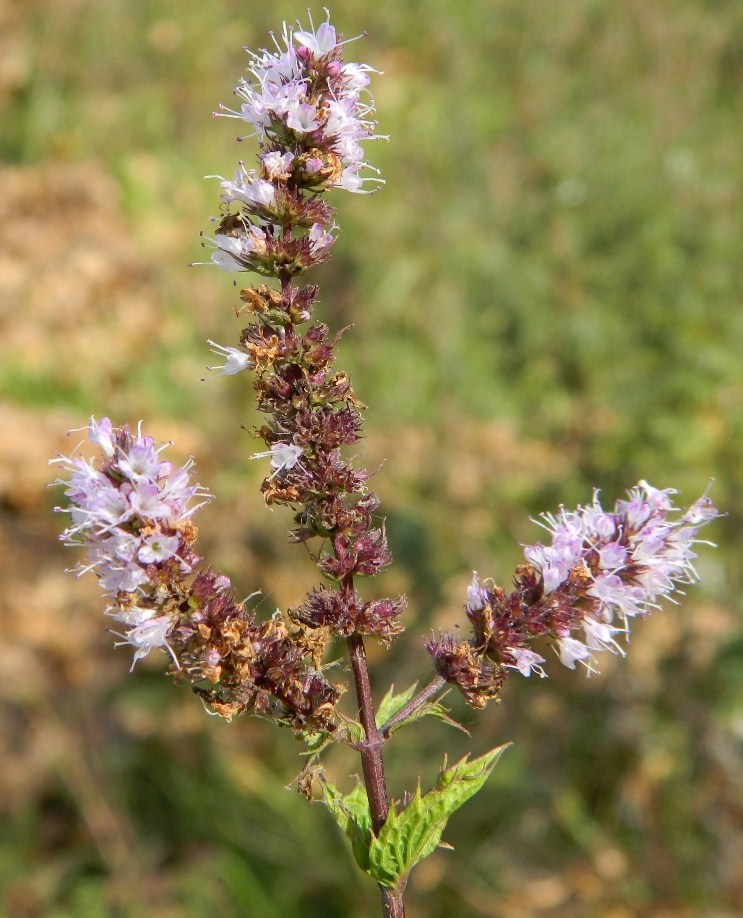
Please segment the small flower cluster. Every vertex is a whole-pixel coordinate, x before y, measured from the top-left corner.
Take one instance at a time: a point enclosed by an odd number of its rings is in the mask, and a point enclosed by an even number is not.
[[[671,489],[658,490],[643,481],[608,513],[601,506],[597,493],[590,505],[543,516],[543,524],[552,536],[551,545],[537,544],[525,547],[526,564],[518,566],[514,579],[515,589],[509,594],[494,584],[482,584],[475,573],[464,609],[475,631],[471,641],[458,641],[449,633],[427,643],[439,675],[458,685],[471,703],[483,702],[498,693],[497,679],[485,660],[503,670],[515,669],[528,677],[532,671],[544,676],[545,659],[529,647],[535,637],[553,637],[561,662],[572,670],[579,661],[591,672],[595,670],[595,653],[605,650],[624,653],[616,637],[628,633],[631,618],[646,614],[683,584],[697,581],[694,547],[700,526],[720,515],[706,494],[683,513],[673,506]]]
[[[99,423],[91,419],[88,429],[88,439],[100,448],[104,458],[102,464],[74,455],[53,460],[71,475],[65,491],[71,502],[70,512],[72,523],[60,537],[69,545],[85,545],[87,552],[85,562],[77,565],[79,572],[95,571],[103,589],[112,602],[106,613],[124,627],[123,641],[135,647],[134,663],[155,647],[168,648],[177,667],[178,663],[168,639],[177,619],[177,603],[173,601],[180,596],[183,582],[200,560],[193,550],[197,534],[190,517],[211,497],[201,486],[190,483],[193,460],[176,470],[161,458],[162,447],[157,448],[153,439],[138,432],[135,437],[126,426],[115,429],[107,417]],[[201,498],[201,503],[189,507],[194,498]]]
[[[310,592],[298,608],[290,611],[289,616],[295,621],[312,629],[327,628],[343,637],[347,637],[355,633],[365,635],[375,635],[388,645],[392,642],[393,638],[403,630],[398,618],[405,608],[406,602],[404,596],[393,599],[385,598],[364,602],[357,591],[353,590],[342,597],[337,591],[329,590],[323,587]]]
[[[173,661],[172,675],[196,685],[194,689],[213,711],[228,718],[239,712],[266,715],[299,731],[334,730],[334,709],[341,692],[321,674],[318,638],[300,625],[287,625],[279,613],[266,622],[257,622],[235,598],[229,579],[208,570],[196,570],[201,559],[195,554],[196,529],[190,518],[211,496],[200,486],[191,483],[192,459],[178,470],[160,458],[163,448],[139,431],[135,437],[126,426],[114,428],[107,417],[99,423],[91,418],[87,438],[101,450],[102,460],[90,460],[78,455],[54,459],[70,477],[60,480],[70,503],[71,524],[60,537],[69,545],[86,547],[86,560],[77,567],[80,573],[95,572],[111,604],[105,612],[123,627],[122,642],[134,647],[134,664],[154,648],[167,649]]]
[[[376,138],[373,99],[362,103],[362,93],[367,92],[372,67],[343,61],[342,45],[329,19],[316,30],[295,30],[285,24],[275,52],[250,53],[252,81],[241,80],[234,93],[241,103],[238,111],[223,106],[216,114],[239,119],[253,126],[260,148],[259,169],[248,169],[241,161],[234,180],[220,177],[223,206],[238,205],[238,212],[224,215],[214,238],[208,241],[215,247],[211,262],[228,271],[254,271],[271,277],[278,267],[289,277],[325,260],[334,241],[333,209],[316,196],[334,186],[354,192],[365,192],[364,183],[382,180],[362,177],[363,168],[372,169],[364,158],[363,141]]]
[[[309,188],[341,187],[354,192],[362,190],[361,169],[367,165],[361,143],[375,137],[374,100],[362,104],[360,95],[370,84],[369,73],[376,72],[369,65],[345,62],[341,54],[342,45],[326,11],[328,19],[315,31],[294,30],[284,22],[282,34],[283,48],[276,42],[277,52],[248,52],[253,60],[249,68],[255,81],[241,80],[234,94],[242,100],[239,112],[222,107],[219,114],[240,119],[253,126],[262,147],[268,148],[261,158],[268,181],[293,174]],[[273,206],[274,191],[266,182],[241,170],[235,183],[224,183],[226,197]],[[332,154],[332,168],[328,168],[327,154]]]

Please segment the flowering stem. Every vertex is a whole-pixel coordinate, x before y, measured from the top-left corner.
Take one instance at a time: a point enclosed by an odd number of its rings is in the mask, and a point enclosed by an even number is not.
[[[383,741],[388,740],[392,730],[396,726],[404,721],[422,706],[422,705],[431,700],[447,685],[446,681],[442,676],[437,676],[430,683],[405,705],[381,727],[380,731]]]
[[[71,477],[63,480],[73,516],[62,540],[88,550],[80,571],[95,570],[109,603],[106,612],[124,632],[113,632],[134,649],[134,663],[156,648],[169,652],[173,677],[188,682],[211,711],[228,719],[239,712],[273,718],[310,743],[313,769],[304,769],[298,784],[309,797],[318,754],[332,741],[348,741],[348,732],[339,728],[335,707],[344,687],[327,682],[322,658],[331,636],[346,636],[364,739],[351,743],[360,755],[369,810],[359,813],[356,792],[344,802],[333,789],[325,803],[351,839],[357,859],[380,884],[383,918],[404,918],[403,895],[410,869],[439,843],[448,816],[483,784],[503,747],[444,771],[434,790],[389,801],[382,751],[395,728],[431,712],[448,684],[455,685],[475,709],[498,697],[509,670],[546,675],[531,641],[552,637],[564,666],[584,665],[591,673],[597,651],[624,652],[616,639],[679,585],[699,579],[694,565],[698,528],[719,515],[706,494],[677,518],[671,489],[657,490],[643,481],[607,513],[595,493],[591,505],[542,516],[552,543],[527,546],[510,593],[475,573],[464,609],[474,631],[468,640],[449,630],[426,642],[437,675],[381,726],[377,725],[364,641],[368,634],[388,645],[401,631],[405,597],[364,600],[354,588],[354,577],[372,577],[391,562],[384,525],[377,522],[378,496],[367,487],[371,472],[354,468],[344,451],[360,441],[364,406],[355,396],[348,376],[334,369],[340,336],[313,318],[318,287],[294,284],[307,270],[326,261],[336,237],[335,209],[322,198],[332,188],[369,194],[363,171],[369,168],[361,143],[376,138],[373,101],[366,90],[373,67],[343,60],[343,47],[328,19],[311,32],[285,25],[275,51],[250,52],[252,80],[242,79],[236,89],[239,109],[221,108],[220,114],[247,122],[259,145],[259,170],[239,164],[234,182],[221,177],[221,208],[210,262],[228,272],[255,272],[273,282],[241,289],[239,310],[252,314],[236,348],[208,342],[223,363],[209,369],[223,375],[253,370],[258,410],[269,417],[256,434],[268,447],[250,458],[271,460],[262,488],[266,504],[291,507],[296,525],[289,538],[299,545],[320,537],[323,547],[310,554],[322,575],[335,585],[314,587],[297,607],[261,620],[236,598],[229,579],[200,564],[192,515],[211,495],[190,481],[192,459],[178,470],[159,458],[162,448],[140,432],[91,419],[87,437],[103,454],[97,461],[76,455],[54,459]]]

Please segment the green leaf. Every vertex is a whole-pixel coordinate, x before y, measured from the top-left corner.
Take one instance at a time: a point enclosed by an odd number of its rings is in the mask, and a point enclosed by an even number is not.
[[[373,836],[371,816],[366,792],[362,784],[358,783],[348,795],[343,796],[336,787],[326,780],[322,779],[324,801],[340,828],[349,838],[356,861],[364,871],[369,871],[369,849]]]
[[[392,805],[388,818],[377,837],[372,837],[368,853],[369,864],[368,873],[382,885],[394,887],[405,881],[412,867],[432,853],[439,844],[449,816],[482,787],[502,753],[509,744],[505,744],[470,762],[466,757],[451,767],[442,771],[433,789],[422,796],[419,786],[407,806],[399,814]]]
[[[381,727],[409,702],[414,696],[418,683],[416,682],[403,692],[394,695],[394,685],[391,685],[389,690],[380,703],[376,716],[376,721],[377,727]]]
[[[340,734],[336,734],[335,741],[345,741],[351,744],[363,742],[365,738],[365,732],[363,726],[357,721],[343,715],[338,715],[342,725],[341,727]]]
[[[302,734],[302,738],[306,745],[307,749],[300,754],[316,757],[329,745],[333,743],[333,739],[329,733],[325,732],[311,733],[307,732]]]
[[[394,695],[394,686],[392,686],[381,702],[376,716],[377,727],[381,728],[393,717],[413,698],[417,688],[416,682],[405,691]],[[389,731],[389,735],[393,734],[401,727],[426,716],[431,716],[464,732],[469,733],[464,727],[448,716],[448,710],[438,701],[430,701],[424,703]]]

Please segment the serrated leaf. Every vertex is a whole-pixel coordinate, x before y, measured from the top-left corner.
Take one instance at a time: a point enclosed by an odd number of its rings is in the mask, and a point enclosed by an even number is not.
[[[369,872],[369,849],[373,836],[371,816],[366,792],[362,784],[358,783],[350,793],[344,796],[329,782],[323,779],[322,783],[325,803],[339,826],[350,840],[354,856],[360,867],[365,871]]]
[[[481,788],[508,744],[505,744],[469,762],[466,757],[452,767],[441,772],[434,788],[422,796],[419,786],[409,804],[399,813],[392,807],[378,837],[372,837],[368,853],[369,861],[368,873],[384,886],[396,887],[405,880],[413,866],[432,853],[439,843],[449,817]]]
[[[394,685],[391,685],[389,690],[381,701],[376,716],[376,721],[377,727],[381,727],[404,707],[414,696],[418,683],[416,682],[403,692],[394,695]]]

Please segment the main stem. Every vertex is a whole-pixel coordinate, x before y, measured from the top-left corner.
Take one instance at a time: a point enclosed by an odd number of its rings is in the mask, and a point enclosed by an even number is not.
[[[359,707],[360,719],[365,731],[365,738],[359,749],[372,820],[373,830],[376,836],[385,822],[389,811],[389,800],[385,778],[382,754],[383,741],[376,724],[373,700],[369,677],[366,654],[362,636],[356,633],[347,638]]]
[[[365,785],[369,802],[373,830],[376,836],[386,821],[389,810],[389,799],[383,765],[382,748],[384,741],[376,724],[374,706],[363,637],[355,632],[347,640],[359,707],[359,716],[365,732],[365,740],[359,746]],[[384,918],[404,918],[405,913],[402,892],[380,885],[383,913]]]

